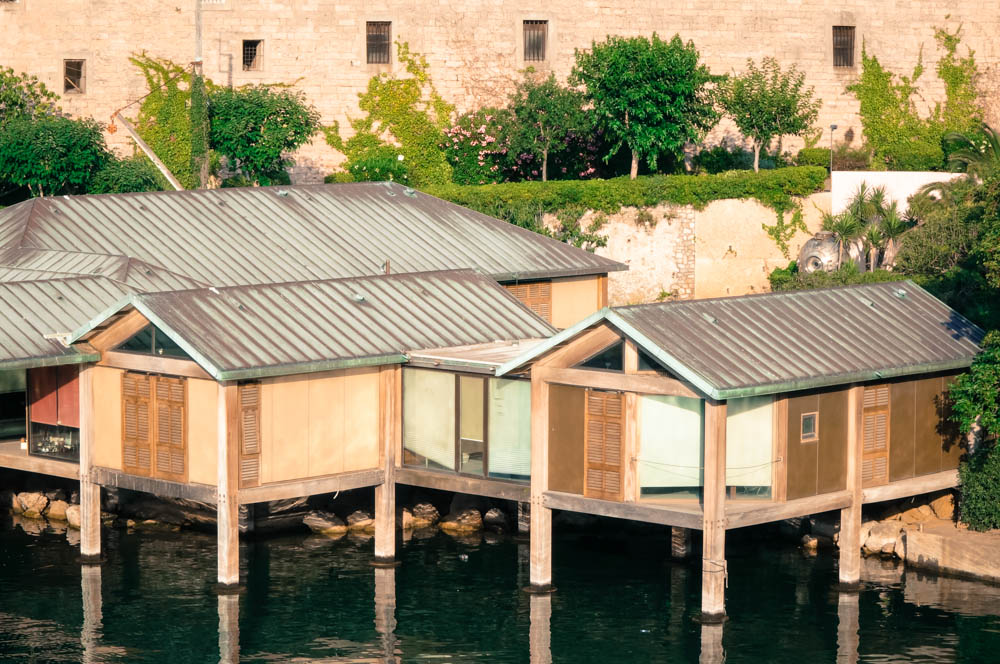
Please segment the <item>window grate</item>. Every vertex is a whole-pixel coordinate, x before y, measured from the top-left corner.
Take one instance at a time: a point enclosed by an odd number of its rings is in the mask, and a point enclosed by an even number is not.
[[[82,94],[85,90],[85,60],[64,60],[64,94]]]
[[[243,71],[260,71],[263,67],[263,40],[243,40],[242,45],[242,65]]]
[[[381,22],[367,22],[366,35],[367,59],[367,64],[390,64],[391,22],[379,21]]]
[[[546,57],[547,35],[547,31],[548,21],[542,20],[524,20],[523,25],[524,55],[524,61],[534,62],[545,61]]]
[[[854,67],[855,40],[855,26],[833,26],[833,54],[835,67]]]

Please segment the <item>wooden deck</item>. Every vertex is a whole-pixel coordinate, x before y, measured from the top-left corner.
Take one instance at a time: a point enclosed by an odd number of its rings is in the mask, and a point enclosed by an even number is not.
[[[495,498],[525,502],[530,501],[530,485],[526,483],[493,479],[470,477],[443,471],[426,470],[408,467],[396,469],[396,483],[401,484]]]
[[[28,454],[27,450],[22,450],[20,441],[5,441],[0,443],[0,467],[70,479],[79,479],[79,464],[74,462],[57,460]]]

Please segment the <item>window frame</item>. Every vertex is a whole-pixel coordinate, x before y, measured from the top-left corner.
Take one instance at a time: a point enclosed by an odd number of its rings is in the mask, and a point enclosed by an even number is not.
[[[856,45],[856,26],[852,25],[834,25],[832,28],[832,41],[833,67],[837,69],[854,69],[856,61],[855,57]],[[840,33],[840,37],[838,41],[838,33]]]
[[[489,469],[488,465],[489,451],[489,375],[465,372],[455,372],[455,464],[453,468],[455,473],[461,476],[485,479],[489,479]],[[463,378],[476,378],[482,381],[482,395],[483,411],[482,418],[483,438],[482,442],[483,448],[483,456],[482,460],[483,468],[482,474],[463,472],[461,460],[462,452],[461,448],[463,439],[461,427],[462,419],[462,407],[461,380]]]
[[[522,22],[522,60],[525,62],[539,62],[543,63],[548,61],[548,51],[549,21],[546,19],[524,19]],[[533,49],[529,54],[529,32],[534,32],[537,30],[541,35],[541,44],[540,49]]]
[[[365,25],[366,29],[365,35],[366,57],[365,61],[367,65],[392,65],[392,21],[366,21]],[[385,32],[384,37],[385,39],[384,44],[380,41],[375,41],[375,38],[381,40],[382,35],[377,29],[384,28]],[[384,47],[384,56],[376,51]],[[373,59],[373,55],[379,56],[378,59]]]
[[[799,443],[816,443],[819,439],[819,411],[808,411],[800,414]],[[810,417],[813,418],[814,425],[812,434],[807,437],[806,436],[804,427],[806,419]]]
[[[81,95],[86,93],[86,58],[63,58],[63,94]],[[79,85],[73,83],[68,75],[67,70],[70,63],[79,63]]]
[[[265,39],[241,39],[241,64],[243,72],[259,72],[264,70],[264,51]],[[254,57],[250,65],[247,64],[247,52],[248,44],[255,44],[254,49]]]

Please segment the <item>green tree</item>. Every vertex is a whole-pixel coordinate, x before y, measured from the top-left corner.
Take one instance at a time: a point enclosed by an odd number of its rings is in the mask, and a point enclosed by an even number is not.
[[[292,162],[286,155],[302,145],[319,130],[319,113],[304,100],[304,94],[287,89],[264,86],[248,86],[240,88],[216,88],[210,94],[210,138],[212,147],[221,155],[227,157],[231,170],[238,170],[249,181],[267,185],[275,180],[284,181],[285,170]]]
[[[141,192],[163,190],[166,183],[163,178],[150,161],[142,155],[127,159],[110,159],[100,170],[96,172],[88,187],[88,193],[95,194]]]
[[[787,71],[782,71],[776,59],[764,58],[759,68],[752,60],[748,60],[746,70],[741,74],[729,78],[719,87],[719,102],[725,113],[730,116],[743,135],[751,140],[754,156],[754,170],[759,171],[760,150],[768,146],[772,139],[788,135],[801,136],[810,131],[822,102],[813,97],[814,88],[805,86],[805,74],[792,65]]]
[[[27,187],[33,196],[85,193],[93,175],[113,158],[106,148],[101,126],[92,119],[74,120],[59,116],[46,116],[35,119],[27,116],[20,116],[9,121],[0,131],[0,177],[17,185]]]
[[[510,149],[518,153],[531,154],[541,161],[542,182],[548,180],[549,153],[562,147],[572,134],[586,130],[587,114],[582,110],[586,99],[580,91],[559,84],[553,73],[543,79],[535,76],[533,71],[529,70],[510,98],[509,109],[513,114],[514,122],[508,133],[510,140]]]
[[[692,42],[685,43],[676,35],[669,41],[662,40],[654,33],[652,38],[611,36],[601,43],[594,43],[589,51],[578,51],[570,82],[575,85],[583,85],[594,112],[607,129],[613,142],[609,158],[625,146],[632,154],[630,174],[633,179],[638,175],[639,159],[645,159],[653,169],[660,154],[680,154],[686,143],[698,140],[719,120],[709,87],[720,78],[711,74],[706,66],[699,63],[699,54]]]
[[[0,128],[13,119],[24,116],[35,118],[60,114],[60,110],[57,104],[58,96],[47,89],[45,85],[35,77],[24,73],[17,74],[13,69],[0,67]]]

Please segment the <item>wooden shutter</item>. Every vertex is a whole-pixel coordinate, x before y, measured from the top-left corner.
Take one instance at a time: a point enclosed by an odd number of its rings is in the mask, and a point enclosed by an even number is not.
[[[240,431],[239,488],[258,486],[260,482],[260,403],[261,387],[259,383],[247,383],[239,385]]]
[[[863,403],[863,436],[862,483],[864,487],[881,485],[888,482],[889,464],[889,441],[890,397],[888,385],[865,387]]]
[[[58,366],[27,369],[27,388],[30,418],[31,422],[50,425],[58,425]]]
[[[505,288],[528,308],[546,321],[551,323],[551,281],[540,281],[517,284],[506,284]]]
[[[587,389],[585,433],[585,473],[584,496],[618,501],[622,500],[623,414],[623,394]]]
[[[151,421],[151,378],[144,374],[125,372],[122,378],[123,448],[123,470],[127,473],[138,475],[149,476],[152,468]]]
[[[155,389],[155,477],[181,482],[187,482],[186,453],[186,430],[185,414],[186,379],[176,378],[157,376],[153,381]]]

